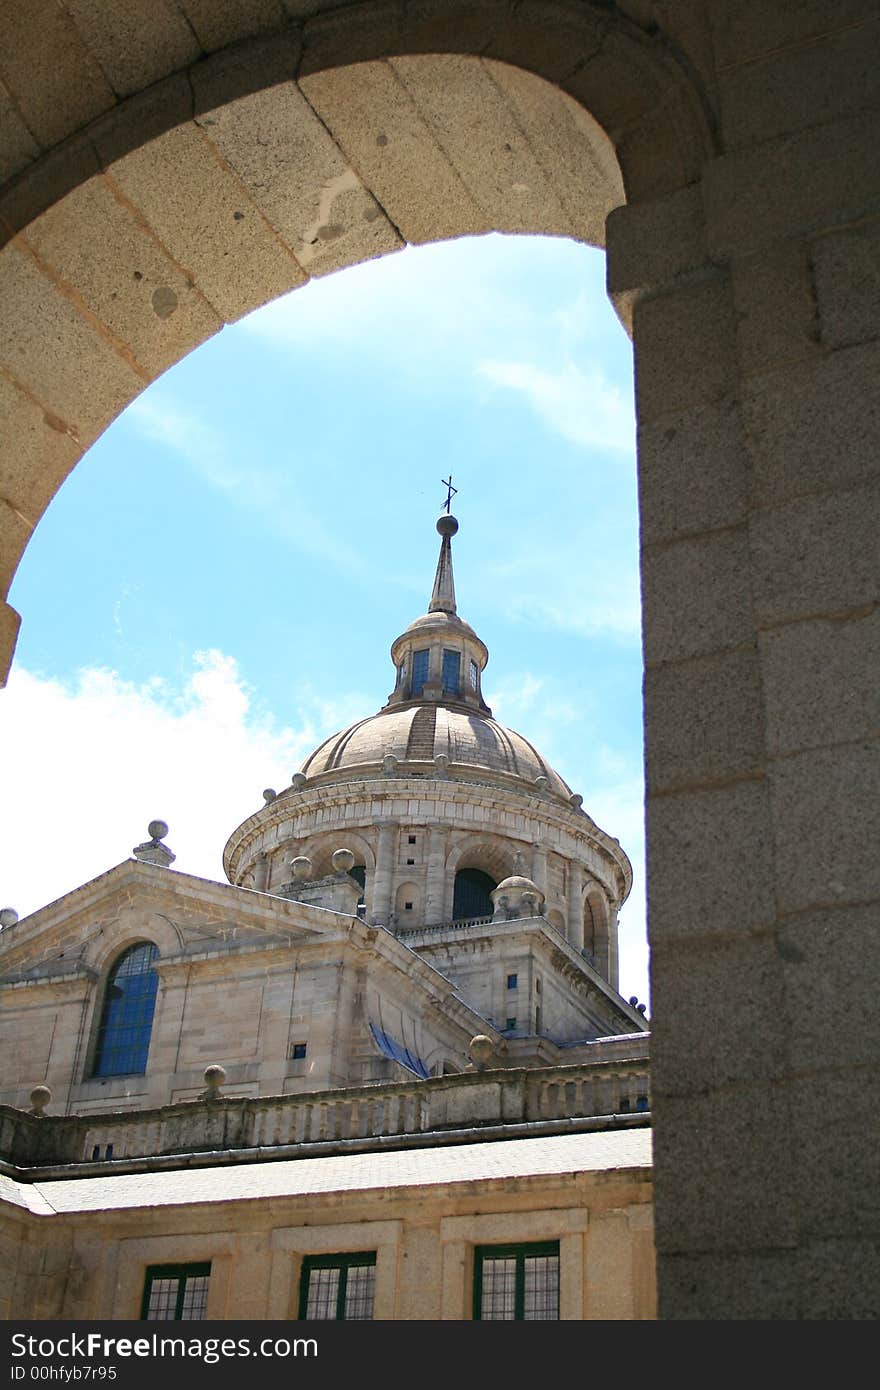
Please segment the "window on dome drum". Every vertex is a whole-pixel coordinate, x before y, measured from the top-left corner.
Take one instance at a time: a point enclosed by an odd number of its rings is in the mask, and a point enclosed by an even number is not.
[[[209,1281],[211,1266],[209,1262],[200,1264],[155,1266],[147,1267],[142,1301],[141,1320],[203,1320],[206,1315]]]
[[[491,916],[493,912],[493,905],[490,893],[497,886],[496,881],[483,871],[472,868],[466,868],[456,873],[454,884],[453,907],[453,920],[457,921],[472,918]]]
[[[515,974],[508,974],[507,979],[507,989],[511,990],[518,988],[518,975],[514,973]]]
[[[306,1058],[307,1054],[307,1042],[298,1042],[293,1044],[291,1051],[291,1060],[302,1060]]]
[[[444,694],[458,694],[460,689],[460,676],[461,656],[459,652],[444,648],[442,660],[442,682]]]
[[[158,948],[151,942],[143,942],[130,948],[119,957],[109,974],[97,1038],[92,1075],[102,1077],[145,1073],[158,983],[153,964],[158,955]]]
[[[470,684],[473,691],[477,691],[479,671],[477,664],[473,659],[469,662]]]
[[[558,1241],[517,1245],[479,1247],[475,1248],[474,1283],[474,1318],[478,1320],[559,1320],[559,1246]]]
[[[412,661],[412,683],[411,692],[413,696],[420,695],[428,677],[429,655],[428,649],[414,651]]]
[[[374,1251],[322,1256],[307,1256],[303,1258],[300,1287],[299,1318],[303,1320],[373,1320],[376,1256]]]

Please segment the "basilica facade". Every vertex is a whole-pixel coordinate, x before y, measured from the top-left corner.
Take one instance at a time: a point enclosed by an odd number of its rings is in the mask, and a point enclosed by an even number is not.
[[[393,642],[394,688],[380,711],[329,738],[231,834],[224,853],[225,885],[176,872],[161,820],[128,860],[22,921],[7,909],[0,934],[0,1138],[4,1316],[50,1318],[465,1319],[651,1317],[654,1311],[648,1039],[644,1008],[617,991],[617,914],[632,885],[628,858],[526,738],[494,721],[482,690],[489,649],[457,612],[452,555],[457,520],[447,513],[439,519],[440,552],[428,609]]]

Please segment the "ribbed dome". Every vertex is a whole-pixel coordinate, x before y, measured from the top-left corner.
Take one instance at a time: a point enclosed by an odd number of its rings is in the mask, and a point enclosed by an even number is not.
[[[310,779],[333,772],[349,772],[354,775],[381,767],[389,753],[398,759],[404,774],[404,763],[431,763],[440,755],[448,760],[449,766],[512,775],[533,786],[538,777],[547,778],[547,790],[569,799],[571,790],[525,738],[486,716],[433,703],[411,703],[402,708],[386,710],[357,723],[325,740],[303,763],[300,771]]]

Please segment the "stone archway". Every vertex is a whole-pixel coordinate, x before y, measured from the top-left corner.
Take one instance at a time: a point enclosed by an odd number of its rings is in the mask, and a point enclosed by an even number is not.
[[[869,1050],[863,1029],[828,1034],[828,1000],[869,1018],[879,962],[867,960],[877,888],[868,697],[876,616],[876,385],[880,308],[873,288],[880,206],[877,160],[878,17],[872,0],[790,7],[694,3],[459,0],[295,7],[308,18],[278,26],[269,6],[144,5],[139,29],[101,23],[74,1],[36,7],[0,3],[0,230],[1,592],[45,506],[78,457],[145,383],[227,321],[314,272],[410,241],[454,235],[498,222],[496,184],[509,139],[491,146],[496,98],[515,110],[524,153],[570,151],[546,168],[569,234],[600,240],[606,211],[610,293],[633,332],[637,377],[644,611],[656,1190],[661,1312],[670,1316],[839,1316],[865,1309],[865,1258],[876,1259],[861,1217],[874,1163],[861,1126]],[[468,151],[461,153],[440,69],[490,83]],[[612,147],[622,184],[588,211]],[[2,670],[14,647],[17,615],[0,607]],[[292,149],[312,191],[297,205],[290,186]],[[567,144],[565,122],[606,135]],[[296,206],[293,246],[283,219]]]

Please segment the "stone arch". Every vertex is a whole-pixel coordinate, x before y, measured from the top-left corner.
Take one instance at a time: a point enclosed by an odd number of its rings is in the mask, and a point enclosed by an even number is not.
[[[609,966],[609,938],[610,926],[608,901],[606,895],[594,884],[588,884],[585,890],[583,901],[584,949],[594,962],[601,973],[607,978]]]
[[[410,925],[414,926],[421,925],[423,920],[421,909],[422,895],[422,889],[416,882],[404,882],[398,886],[395,896],[394,919],[393,924],[396,930]]]
[[[547,0],[530,15],[479,0],[438,3],[402,12],[371,3],[279,27],[219,51],[219,31],[203,20],[205,58],[181,34],[172,45],[162,23],[144,11],[137,58],[106,33],[85,36],[70,22],[63,66],[46,61],[10,76],[24,110],[53,110],[29,145],[30,164],[14,143],[5,172],[14,176],[0,195],[0,323],[0,396],[7,437],[0,439],[2,489],[0,597],[4,599],[27,540],[58,487],[84,450],[145,385],[225,324],[318,274],[414,243],[491,230],[556,233],[601,246],[606,216],[627,198],[692,181],[711,147],[711,133],[694,84],[666,44],[604,5]],[[34,92],[70,69],[70,52],[81,51],[89,96],[65,106],[63,92]],[[4,679],[17,631],[17,615],[4,605],[0,627],[0,670]],[[48,52],[59,36],[43,35]]]

